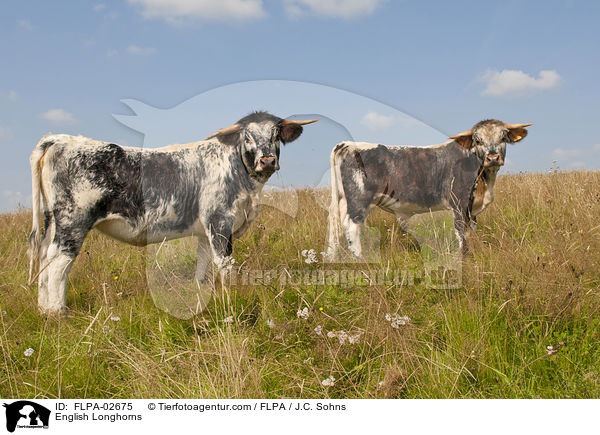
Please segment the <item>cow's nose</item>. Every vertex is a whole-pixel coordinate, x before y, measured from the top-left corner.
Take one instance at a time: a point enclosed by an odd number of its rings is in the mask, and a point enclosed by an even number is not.
[[[489,154],[487,155],[486,156],[486,163],[489,164],[503,164],[500,154]]]
[[[278,169],[276,157],[264,157],[260,158],[259,163],[259,164],[262,169],[265,169],[270,170],[268,169],[274,170]]]

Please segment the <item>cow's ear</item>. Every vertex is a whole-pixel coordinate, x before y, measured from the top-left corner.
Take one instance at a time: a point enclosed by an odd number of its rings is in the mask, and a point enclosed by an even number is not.
[[[472,145],[472,132],[473,131],[470,130],[463,132],[456,135],[450,136],[449,139],[453,139],[454,140],[460,145],[467,149],[470,149]]]
[[[280,129],[280,139],[283,144],[291,142],[295,140],[300,136],[303,131],[303,127],[298,125],[282,125]]]
[[[531,123],[526,123],[524,124],[506,124],[508,131],[508,141],[512,143],[518,142],[527,136],[528,132],[525,127],[531,126]]]
[[[279,137],[281,141],[285,144],[293,141],[297,139],[302,133],[303,129],[302,125],[313,123],[318,121],[318,119],[314,119],[312,120],[282,120],[280,123],[280,132]]]

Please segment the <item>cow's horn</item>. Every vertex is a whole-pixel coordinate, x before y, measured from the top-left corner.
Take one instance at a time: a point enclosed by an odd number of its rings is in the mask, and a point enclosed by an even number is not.
[[[449,136],[449,139],[456,139],[461,137],[470,136],[472,135],[472,130],[469,130],[452,136]]]
[[[521,124],[505,124],[508,129],[520,128],[527,127],[533,125],[532,123],[523,123]]]
[[[216,132],[205,138],[205,140],[208,140],[217,136],[230,134],[233,133],[238,130],[240,126],[237,123],[230,126],[221,129]]]
[[[310,120],[283,120],[281,123],[284,125],[305,125],[313,123],[318,121],[320,119],[314,119]]]

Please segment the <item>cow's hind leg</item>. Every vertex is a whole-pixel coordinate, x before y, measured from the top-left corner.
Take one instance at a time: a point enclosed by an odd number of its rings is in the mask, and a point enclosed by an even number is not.
[[[361,238],[362,227],[366,221],[372,207],[372,202],[373,194],[370,192],[364,192],[359,195],[350,195],[346,200],[347,205],[341,217],[342,226],[348,243],[348,248],[353,255],[359,258],[363,256]]]
[[[41,310],[49,314],[64,314],[66,310],[66,293],[67,277],[75,257],[66,253],[59,243],[52,242],[48,248],[47,261],[47,297],[44,306],[40,306]]]
[[[401,213],[395,213],[395,215],[397,219],[397,223],[400,230],[404,233],[408,233],[409,231],[409,223],[410,215],[405,214]]]
[[[360,221],[356,222],[347,215],[343,218],[342,224],[344,231],[348,244],[348,248],[352,253],[355,256],[360,258],[362,256],[361,233],[361,229],[363,222]]]
[[[40,245],[39,260],[38,283],[38,306],[43,310],[48,304],[48,269],[47,254],[52,236],[47,230]]]
[[[46,261],[47,297],[44,306],[40,305],[41,311],[51,314],[64,314],[66,310],[66,291],[68,275],[74,261],[77,256],[85,238],[92,225],[60,225],[58,219],[54,225],[54,233],[46,254]]]

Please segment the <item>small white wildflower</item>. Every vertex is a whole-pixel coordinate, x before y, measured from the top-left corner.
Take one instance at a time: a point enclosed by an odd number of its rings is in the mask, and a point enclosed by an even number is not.
[[[345,343],[348,339],[349,338],[347,333],[345,331],[341,330],[336,334],[340,344],[345,344]]]
[[[273,320],[269,319],[266,322],[267,326],[272,329],[275,327],[275,324]]]
[[[398,329],[400,326],[405,325],[411,321],[410,317],[406,316],[401,316],[397,314],[390,315],[389,313],[385,315],[386,320],[390,322],[392,328]]]
[[[348,336],[348,340],[350,344],[357,344],[360,342],[360,338],[362,334],[360,331],[359,333],[358,333],[354,335],[350,335]]]
[[[314,332],[318,335],[322,335],[322,327],[323,326],[319,325],[314,328]]]
[[[381,381],[377,384],[378,388],[380,388],[384,386],[384,381]]]
[[[33,348],[29,348],[25,350],[24,353],[25,356],[28,357],[32,356],[34,352],[34,349]]]
[[[122,319],[118,316],[111,316],[110,320],[117,322],[121,320]]]
[[[323,386],[330,387],[334,385],[335,383],[335,379],[333,376],[329,376],[329,377],[325,379],[321,382]]]
[[[313,248],[308,250],[302,250],[301,253],[303,257],[306,257],[304,261],[308,264],[316,263],[318,262],[316,254],[316,252]]]
[[[548,345],[547,348],[548,351],[552,351],[554,349],[552,345]]]
[[[342,345],[346,343],[353,344],[359,343],[362,332],[358,332],[357,334],[353,335],[348,334],[345,330],[341,330],[336,332],[334,331],[330,331],[327,333],[327,337],[332,338],[337,338],[340,344]]]
[[[233,267],[235,263],[235,259],[231,256],[229,256],[224,258],[222,264],[222,268],[229,270],[231,270]]]
[[[308,319],[309,315],[309,311],[307,307],[303,308],[305,309],[299,310],[297,312],[297,317],[305,320]]]
[[[233,323],[234,321],[234,320],[233,316],[230,316],[224,319],[223,320],[224,323]]]
[[[405,325],[411,321],[410,317],[406,316],[402,316],[400,317],[399,317],[395,323],[396,323],[395,327],[398,328],[402,325]],[[394,326],[393,324],[392,326]]]

